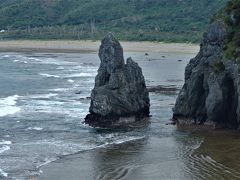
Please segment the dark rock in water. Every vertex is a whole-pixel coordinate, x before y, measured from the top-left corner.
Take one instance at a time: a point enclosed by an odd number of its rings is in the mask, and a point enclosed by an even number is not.
[[[150,105],[149,94],[145,84],[145,80],[141,69],[136,62],[135,62],[130,58],[128,58],[125,65],[123,54],[123,50],[120,44],[110,32],[102,41],[99,52],[99,56],[101,63],[99,68],[98,73],[95,79],[95,86],[91,94],[91,104],[89,109],[90,113],[86,116],[85,121],[88,124],[95,127],[113,127],[120,126],[139,121],[143,118],[149,116],[149,109]]]
[[[79,98],[79,100],[90,100],[92,98],[88,97],[84,97],[86,98]]]
[[[150,54],[146,53],[145,52],[145,56],[148,56]]]
[[[224,49],[227,32],[226,25],[220,22],[213,22],[208,29],[204,36],[199,53],[195,58],[191,59],[185,70],[185,83],[178,97],[174,108],[173,109],[173,119],[179,123],[187,125],[192,124],[209,126],[213,128],[228,128],[235,129],[239,127],[240,121],[240,81],[237,64],[232,60],[228,60],[224,58]]]
[[[82,92],[83,91],[78,91],[74,94],[81,94]]]

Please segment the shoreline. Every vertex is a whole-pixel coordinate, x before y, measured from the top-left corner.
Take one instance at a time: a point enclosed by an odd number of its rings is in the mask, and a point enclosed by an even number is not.
[[[101,42],[99,41],[90,41],[92,40],[81,41],[53,40],[46,41],[40,40],[11,40],[7,41],[0,41],[0,52],[31,52],[46,53],[44,52],[51,53],[97,53]],[[178,43],[166,43],[160,42],[138,41],[140,42],[134,41],[122,41],[121,43],[125,52],[139,52],[150,53],[148,52],[157,53],[177,53],[192,54],[196,54],[199,50],[199,45],[194,44]]]
[[[162,155],[157,151],[151,151],[153,149],[160,146],[164,146],[168,147],[168,143],[162,145],[156,137],[147,137],[118,144],[111,144],[104,147],[99,147],[94,149],[86,150],[65,156],[61,158],[39,167],[40,175],[30,176],[27,179],[42,180],[82,179],[97,179],[105,175],[110,179],[114,179],[116,174],[110,172],[122,172],[118,169],[129,167],[124,163],[135,158],[131,158],[137,154],[141,154],[146,151],[145,146],[150,143],[150,148],[152,158],[151,164],[142,163],[150,157],[148,157],[142,161],[137,161],[137,166],[132,165],[133,169],[129,168],[123,176],[125,179],[152,179],[156,179],[156,177],[163,177],[162,173],[155,172],[152,176],[141,171],[141,167],[147,168],[152,165],[164,168],[166,164],[158,160]],[[240,137],[238,132],[230,130],[216,130],[214,131],[200,131],[190,132],[189,136],[195,136],[193,137],[204,139],[199,147],[193,153],[203,156],[209,157],[209,155],[224,165],[226,164],[233,168],[237,165],[239,167],[237,158],[233,164],[224,161],[230,158],[225,152],[224,146],[231,146],[230,140],[234,140],[240,149],[239,141]],[[113,161],[118,163],[110,164],[106,163],[106,159],[110,156]],[[218,154],[214,156],[209,150],[209,148]],[[223,138],[229,141],[222,141],[218,139],[219,137]],[[180,176],[179,179],[189,179],[184,176]],[[221,151],[217,151],[219,145],[221,145]],[[174,163],[177,163],[177,160],[173,160]],[[234,153],[234,149],[230,150]],[[134,147],[134,150],[131,148]],[[64,169],[64,171],[60,170]]]
[[[100,177],[96,174],[111,176],[112,171],[118,171],[118,161],[123,160],[120,167],[123,168],[129,164],[125,164],[130,157],[134,161],[139,159],[138,154],[146,154],[144,161],[151,159],[152,155],[148,156],[149,151],[145,152],[144,148],[148,147],[148,143],[150,143],[150,149],[155,149],[161,147],[162,145],[158,138],[154,137],[147,141],[139,140],[128,142],[121,144],[111,145],[105,148],[101,148],[88,151],[80,152],[76,154],[69,155],[42,166],[38,169],[43,173],[38,176],[29,177],[29,179],[52,179],[50,180],[59,179],[75,179],[81,178],[82,179],[89,179],[89,175],[92,174],[94,167],[98,168],[97,169],[96,173],[92,178]],[[35,53],[40,52],[59,53],[97,53],[100,45],[100,41],[93,42],[91,41],[0,41],[0,52],[24,52]],[[199,48],[197,45],[173,43],[169,44],[164,43],[142,42],[121,42],[125,52],[140,52],[142,57],[147,52],[151,58],[151,53],[155,55],[154,53],[159,53],[159,56],[170,54],[176,54],[176,58],[180,54],[190,54],[190,56],[194,55],[198,52]],[[139,173],[136,173],[130,168],[125,170],[129,172],[128,174],[123,173],[118,175],[125,175],[134,179],[139,179]],[[106,167],[105,169],[112,168],[107,166],[104,162],[106,157],[111,162],[113,162],[113,169],[108,171],[102,171],[101,167]],[[165,168],[165,165],[158,161],[154,161],[150,163],[153,165],[157,163],[159,167]],[[156,152],[153,159],[159,159],[163,158],[161,153]],[[153,173],[153,177],[156,176],[160,177],[163,174]],[[141,169],[137,166],[133,166],[133,167],[137,172]],[[145,164],[141,164],[142,167],[149,168]],[[132,151],[132,147],[136,147],[133,153]],[[96,166],[92,165],[92,162],[96,162]],[[165,148],[170,147],[167,143]],[[64,172],[60,170],[64,168]],[[143,174],[147,178],[147,174]],[[119,160],[118,157],[122,157]],[[139,161],[140,164],[143,161]]]

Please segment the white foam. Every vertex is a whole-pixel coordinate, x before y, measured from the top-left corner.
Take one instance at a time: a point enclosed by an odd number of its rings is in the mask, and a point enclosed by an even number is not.
[[[21,60],[15,60],[12,62],[19,62]]]
[[[55,93],[50,93],[48,94],[40,94],[32,95],[31,98],[49,98],[59,95]]]
[[[38,61],[36,62],[41,62],[41,60],[37,58],[31,57],[27,58],[30,60]]]
[[[57,89],[52,89],[52,91],[56,92],[67,91],[70,89],[68,88],[55,88]]]
[[[0,148],[0,154],[8,150],[10,150],[10,147],[6,145],[5,145],[1,147]]]
[[[25,64],[29,63],[27,61],[23,61],[24,65]]]
[[[2,141],[1,143],[0,141],[0,145],[9,145],[13,143],[10,141]]]
[[[0,99],[0,104],[9,105],[15,105],[16,104],[16,100],[20,97],[17,95],[12,95],[14,96],[9,96],[5,98]]]
[[[0,117],[3,117],[8,115],[12,115],[20,111],[21,109],[21,108],[13,106],[8,106],[8,105],[5,107],[1,107],[1,104],[0,106]]]
[[[47,159],[47,158],[44,160],[45,161],[36,167],[39,168],[52,162],[57,160],[57,158],[51,158]],[[41,169],[39,172],[42,173]]]
[[[22,109],[20,108],[14,105],[16,105],[16,102],[19,97],[18,95],[13,95],[15,96],[11,96],[4,98],[0,99],[0,117],[6,116],[7,115],[11,115],[16,113],[20,111]]]
[[[48,93],[50,94],[46,94],[41,97],[48,98],[49,98],[59,95],[54,93]]]
[[[59,154],[63,156],[74,154],[79,152],[91,150],[99,148],[103,148],[113,144],[120,144],[126,142],[140,139],[145,138],[145,136],[141,137],[135,137],[133,136],[129,137],[125,136],[121,137],[116,137],[114,138],[115,135],[111,134],[102,137],[107,137],[104,139],[102,139],[102,143],[92,144],[93,143],[83,142],[79,142],[75,143],[71,142],[50,140],[43,140],[31,142],[22,145],[31,146],[36,146],[47,147],[53,150],[54,154],[49,155],[48,157],[44,157],[39,163],[38,161],[37,167],[38,169],[43,166],[51,162],[55,161],[60,158],[54,155]],[[107,141],[106,143],[106,138],[110,138],[108,143]]]
[[[20,111],[21,109],[19,107],[15,107],[9,106],[8,107],[4,107],[0,109],[0,117],[3,117],[8,115],[12,115]]]
[[[10,55],[9,55],[5,55],[1,57],[6,58],[10,57]]]
[[[66,80],[70,83],[74,83],[74,80],[70,79]]]
[[[46,100],[48,101],[43,100],[39,100],[38,102],[38,100],[34,102],[34,104],[35,102],[40,109],[40,105],[42,109],[43,107],[41,106],[45,106],[47,108],[45,109],[50,109],[51,104],[53,107],[51,108],[57,108],[54,106],[59,105],[65,104],[63,103],[65,102],[53,101]]]
[[[65,68],[61,66],[60,66],[55,69],[59,70],[64,70]]]
[[[1,168],[0,170],[0,175],[2,175],[4,177],[8,177],[8,173],[4,172]]]
[[[43,128],[39,127],[30,127],[26,129],[30,130],[34,130],[39,131],[43,130]]]
[[[47,64],[53,64],[60,65],[61,63],[62,62],[58,60],[53,58],[45,58],[42,62],[42,63]]]
[[[43,59],[39,59],[38,62],[42,64],[52,64],[61,66],[62,65],[70,65],[75,63],[73,62],[71,62],[57,59],[53,58],[41,58]]]
[[[45,73],[40,73],[39,75],[50,78],[54,77],[55,78],[59,78],[61,76],[55,75],[53,75]]]
[[[201,140],[196,144],[196,145],[192,147],[195,151],[196,150],[199,148],[200,148],[201,144],[205,141]]]
[[[140,140],[145,138],[145,136],[140,136],[142,137],[126,137],[122,139],[117,140],[114,142],[112,143],[115,144],[120,144],[133,141]]]
[[[91,77],[95,76],[95,73],[74,73],[76,74],[72,74],[65,76],[68,77]]]

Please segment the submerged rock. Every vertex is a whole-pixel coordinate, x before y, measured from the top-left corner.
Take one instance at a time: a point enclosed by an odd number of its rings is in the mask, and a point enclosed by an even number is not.
[[[145,117],[149,117],[149,109],[150,105],[149,94],[145,84],[145,80],[141,69],[136,62],[135,62],[130,58],[128,58],[125,65],[123,54],[123,50],[120,44],[110,32],[102,41],[99,52],[99,57],[101,61],[97,76],[96,75],[94,89],[92,90],[91,97],[91,103],[89,111],[91,113],[86,116],[85,121],[88,124],[95,127],[112,127],[125,125],[131,123],[142,120]]]
[[[210,25],[207,31],[204,35],[199,54],[195,58],[191,59],[185,70],[185,84],[180,92],[173,110],[173,119],[181,125],[190,125],[188,124],[205,125],[214,128],[228,128],[235,129],[239,127],[240,121],[240,80],[238,70],[238,66],[234,60],[229,60],[224,57],[224,49],[227,36],[227,26],[223,23],[217,21]]]

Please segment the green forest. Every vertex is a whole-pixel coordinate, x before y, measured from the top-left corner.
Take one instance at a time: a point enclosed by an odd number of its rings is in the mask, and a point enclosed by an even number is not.
[[[228,34],[227,41],[225,49],[225,54],[226,58],[231,58],[236,59],[237,63],[240,64],[240,1],[238,0],[233,0],[229,2],[224,10],[225,13],[224,18],[225,22],[228,26]]]
[[[199,42],[203,32],[209,22],[210,17],[225,5],[228,0],[137,0],[20,0],[0,0],[0,39],[4,40],[11,39],[64,39],[81,40],[88,39],[97,40],[102,38],[109,31],[113,32],[117,38],[121,40],[148,41],[181,42]]]

